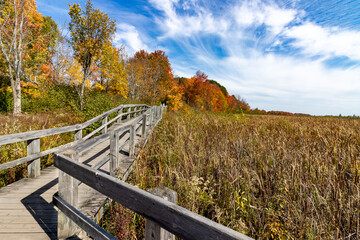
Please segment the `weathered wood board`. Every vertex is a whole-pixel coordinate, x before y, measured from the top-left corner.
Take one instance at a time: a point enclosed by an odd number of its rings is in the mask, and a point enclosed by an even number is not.
[[[41,175],[35,178],[28,178],[22,179],[1,189],[0,190],[0,239],[57,239],[57,210],[52,203],[52,197],[58,190],[58,169],[52,166],[41,171]],[[91,139],[79,146],[81,153],[79,161],[89,166],[94,166],[109,154],[109,148],[110,141],[108,136],[101,135],[94,140]],[[96,221],[96,214],[98,210],[103,204],[106,199],[104,195],[82,183],[79,187],[79,204],[78,209],[86,216]],[[129,124],[135,119],[131,119],[119,124],[115,124],[107,129],[107,132],[111,131],[116,128],[122,127],[125,123]],[[132,162],[129,162],[121,165],[120,172],[126,172]],[[129,152],[128,146],[125,146],[122,152],[124,158],[128,158]],[[100,168],[104,173],[109,173],[109,162]],[[118,144],[124,143],[128,135],[124,134],[124,140]],[[137,135],[137,142],[141,136]]]

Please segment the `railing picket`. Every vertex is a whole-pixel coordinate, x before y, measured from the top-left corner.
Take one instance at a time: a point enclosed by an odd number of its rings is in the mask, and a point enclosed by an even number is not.
[[[55,167],[59,168],[60,170],[65,171],[71,175],[82,181],[87,185],[103,194],[124,206],[148,219],[150,219],[155,222],[163,228],[183,239],[215,239],[251,240],[252,239],[242,234],[190,211],[177,205],[138,188],[108,175],[83,164],[77,163],[65,156],[57,155],[54,162]]]
[[[67,202],[76,208],[78,204],[78,189],[79,181],[63,171],[59,170],[58,195]],[[76,224],[61,211],[58,211],[58,239],[64,239],[72,236],[75,232],[77,228]],[[65,150],[62,154],[71,158],[73,162],[78,162],[79,159],[76,151],[69,149],[70,150]],[[58,156],[55,154],[55,162]]]
[[[112,131],[110,137],[110,152],[109,157],[110,155],[110,167],[109,172],[110,170],[110,175],[115,177],[116,175],[116,170],[119,165],[119,136],[120,132],[118,131]]]
[[[152,106],[150,109],[150,128],[154,127],[153,126],[154,116],[154,109]]]
[[[106,125],[108,121],[108,116],[105,116],[102,120],[102,125]],[[107,128],[109,127],[105,126],[102,130],[102,134],[106,134],[107,132]]]
[[[146,135],[146,126],[147,118],[146,114],[143,114],[142,117],[143,117],[142,124],[142,132],[141,137],[143,142],[145,141]]]
[[[130,158],[134,158],[135,154],[135,134],[136,134],[135,130],[135,126],[133,125],[131,125],[130,128],[130,132],[129,149],[129,154]]]
[[[128,112],[127,119],[129,120],[131,117],[131,113],[130,115],[131,109],[131,107],[128,107],[127,114]]]
[[[38,158],[28,162],[27,166],[28,176],[29,178],[33,178],[39,176],[40,174],[40,158]],[[27,156],[41,152],[40,151],[40,140],[39,138],[35,138],[37,139],[27,140]]]
[[[120,108],[118,111],[118,116],[122,114],[123,112],[123,108]],[[121,123],[122,121],[122,117],[120,117],[119,119],[118,117],[117,123]]]
[[[75,141],[83,139],[82,138],[82,129],[78,129],[80,130],[75,130],[74,142]]]
[[[175,235],[169,232],[162,228],[156,223],[146,218],[145,223],[145,240],[175,240]],[[149,190],[149,192],[156,196],[160,197],[168,201],[176,204],[177,202],[177,195],[176,191],[170,189],[163,186],[160,186],[153,189]]]

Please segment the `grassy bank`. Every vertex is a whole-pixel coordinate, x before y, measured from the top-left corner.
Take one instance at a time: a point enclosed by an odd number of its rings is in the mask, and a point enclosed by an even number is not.
[[[190,112],[169,112],[157,128],[141,156],[129,181],[143,189],[149,189],[162,184],[178,192],[178,204],[213,220],[257,239],[313,239],[354,238],[359,232],[360,187],[359,183],[360,173],[360,120],[295,117],[220,115]],[[143,219],[115,204],[110,209],[110,213],[104,221],[104,225],[122,240],[125,233],[133,239],[143,237]]]

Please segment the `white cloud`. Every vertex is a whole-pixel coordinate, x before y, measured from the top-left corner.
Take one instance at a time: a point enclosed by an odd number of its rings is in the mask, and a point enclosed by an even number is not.
[[[310,22],[306,22],[306,23],[293,27],[289,29],[284,32],[284,36],[295,39],[293,46],[297,47],[302,49],[304,53],[312,56],[317,55],[324,55],[325,57],[340,56],[346,56],[354,60],[360,60],[360,31],[343,30],[338,28],[332,28],[322,27],[316,24]]]
[[[124,23],[122,23],[117,25],[118,30],[117,31],[115,35],[115,42],[119,43],[123,43],[129,48],[131,52],[135,52],[141,49],[147,50],[149,49],[147,45],[141,40],[139,33],[135,27],[131,25]]]
[[[171,59],[175,73],[184,76],[191,76],[199,69],[209,75],[209,79],[214,79],[225,85],[231,94],[239,94],[247,100],[252,107],[263,108],[267,110],[279,110],[317,114],[360,114],[360,68],[356,67],[345,69],[332,69],[325,66],[323,62],[324,58],[316,60],[281,55],[274,53],[264,53],[261,48],[271,46],[283,47],[282,39],[295,39],[292,44],[312,56],[321,54],[327,58],[333,56],[347,56],[352,59],[360,60],[360,36],[358,32],[336,28],[326,28],[310,22],[301,23],[301,19],[304,15],[304,11],[290,8],[282,8],[275,4],[265,3],[261,1],[245,1],[228,7],[231,11],[215,15],[203,6],[194,14],[178,13],[176,7],[180,7],[178,1],[166,0],[151,0],[155,7],[164,12],[164,16],[158,17],[157,22],[164,32],[160,40],[164,42],[169,38],[177,42],[177,48],[186,49],[186,55]],[[219,56],[212,50],[213,46],[203,42],[198,33],[218,35],[218,43],[227,56]],[[266,33],[262,33],[259,38],[254,29],[260,26],[266,26]],[[194,1],[186,1],[182,8],[190,9]]]
[[[223,60],[214,59],[221,71],[211,76],[227,87],[230,92],[240,94],[248,100],[251,106],[255,107],[264,108],[267,110],[282,110],[296,112],[302,112],[316,114],[360,114],[359,108],[360,100],[360,76],[360,68],[344,70],[340,69],[328,69],[319,61],[306,61],[289,57],[282,57],[272,54],[259,56],[259,55],[247,57],[241,56],[233,56]],[[315,109],[314,105],[318,105]]]
[[[162,27],[165,32],[164,38],[169,37],[185,36],[187,37],[191,36],[200,32],[207,33],[220,34],[228,29],[230,23],[224,19],[219,18],[215,18],[212,13],[199,6],[196,6],[197,10],[197,15],[180,15],[176,12],[174,4],[175,4],[179,1],[173,0],[151,0],[150,2],[157,8],[163,11],[165,15],[165,19],[161,18],[157,19],[159,26]],[[183,9],[187,10],[191,8],[190,6],[195,7],[193,2],[188,1],[183,3]]]
[[[233,11],[234,17],[236,21],[239,26],[248,27],[255,25],[260,25],[264,24],[270,28],[270,29],[275,35],[281,32],[287,24],[294,20],[297,14],[297,11],[293,9],[288,9],[280,8],[276,5],[269,5],[262,2],[256,1],[246,1],[239,5],[234,7]]]

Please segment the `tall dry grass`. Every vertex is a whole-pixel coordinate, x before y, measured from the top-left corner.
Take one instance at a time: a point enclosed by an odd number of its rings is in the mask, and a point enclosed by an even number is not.
[[[78,123],[83,122],[83,118],[77,117],[75,114],[61,111],[50,113],[25,113],[18,116],[14,116],[10,114],[0,114],[0,135],[4,135],[43,129],[66,126]],[[26,141],[10,144],[0,146],[0,164],[4,163],[23,157],[27,156]],[[0,188],[27,176],[26,164],[22,164],[18,166],[10,169],[0,171]],[[73,141],[73,134],[69,133],[62,134],[41,138],[40,143],[41,147],[41,151],[55,147]],[[52,155],[51,155],[41,158],[41,168],[45,168],[53,163]]]
[[[357,239],[360,235],[359,223],[360,205],[360,120],[299,117],[219,115],[201,113],[169,112],[158,127],[138,160],[130,181],[143,189],[164,185],[178,192],[178,204],[213,220],[257,239]],[[117,232],[114,225],[111,230]],[[123,221],[118,221],[118,227]]]

